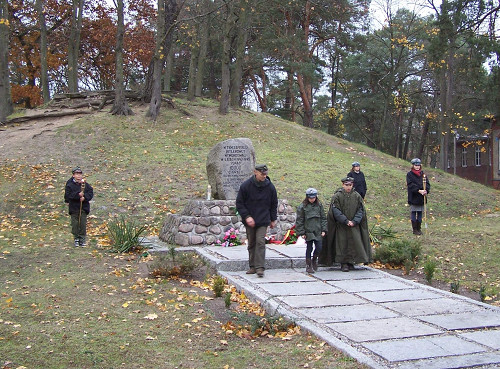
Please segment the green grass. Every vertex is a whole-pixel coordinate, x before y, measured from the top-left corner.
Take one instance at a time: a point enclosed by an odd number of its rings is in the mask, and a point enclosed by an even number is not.
[[[237,109],[224,117],[217,114],[217,105],[208,100],[193,102],[175,98],[176,110],[164,109],[156,123],[145,120],[142,111],[131,117],[113,117],[103,112],[77,119],[73,124],[59,129],[55,135],[45,140],[43,135],[26,143],[26,148],[0,162],[0,284],[0,360],[11,367],[46,368],[128,368],[155,367],[220,368],[224,367],[287,368],[307,365],[317,368],[361,368],[358,363],[305,334],[294,336],[290,341],[263,338],[252,341],[225,333],[215,318],[217,311],[198,289],[187,284],[184,290],[174,290],[171,282],[146,278],[145,265],[137,256],[111,254],[105,242],[106,225],[124,216],[147,228],[147,234],[157,234],[168,212],[180,212],[191,198],[203,198],[207,183],[205,167],[208,151],[218,142],[233,137],[248,137],[253,141],[258,162],[267,162],[279,195],[295,207],[303,200],[305,188],[315,187],[326,204],[355,159],[360,161],[368,183],[366,202],[370,226],[377,225],[394,231],[402,238],[413,239],[406,203],[405,176],[410,164],[359,144],[352,143],[267,115]],[[461,286],[479,290],[481,286],[496,294],[500,287],[500,243],[498,238],[499,192],[436,170],[425,168],[431,182],[426,235],[422,236],[422,260],[433,256],[441,262],[434,278],[446,281],[459,280]],[[83,167],[85,177],[94,188],[95,195],[89,220],[90,248],[72,248],[69,220],[63,198],[65,183],[75,165]],[[150,314],[158,315],[154,320],[144,319]],[[222,297],[217,308],[225,310]]]

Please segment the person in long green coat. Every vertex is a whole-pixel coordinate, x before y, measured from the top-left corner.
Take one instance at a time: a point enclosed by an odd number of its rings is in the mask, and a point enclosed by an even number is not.
[[[353,177],[347,177],[342,179],[342,187],[337,190],[333,196],[330,205],[327,217],[328,228],[325,242],[320,259],[320,264],[330,266],[334,263],[340,263],[342,271],[347,272],[354,269],[354,265],[360,263],[366,264],[373,261],[365,207],[362,197],[353,188]]]

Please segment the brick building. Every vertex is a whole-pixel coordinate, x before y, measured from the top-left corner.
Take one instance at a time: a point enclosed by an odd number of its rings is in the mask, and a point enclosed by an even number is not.
[[[463,136],[457,135],[454,139],[454,149],[450,156],[448,167],[448,172],[470,180],[500,189],[500,126],[495,117],[492,122],[490,135],[474,136]]]

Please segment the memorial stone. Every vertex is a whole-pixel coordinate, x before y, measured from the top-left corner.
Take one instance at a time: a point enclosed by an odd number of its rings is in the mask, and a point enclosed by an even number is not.
[[[246,229],[240,217],[237,213],[235,201],[240,185],[253,175],[255,164],[255,152],[251,140],[247,138],[237,138],[221,142],[214,146],[208,155],[206,165],[209,188],[213,197],[209,195],[208,190],[206,200],[198,199],[191,199],[180,214],[168,214],[166,219],[159,233],[159,238],[167,243],[184,246],[214,245],[219,244],[227,230],[233,228],[239,231],[241,241],[246,241]],[[295,210],[286,200],[282,199],[278,201],[278,221],[276,227],[268,230],[270,236],[277,240],[282,240],[285,234],[295,224]]]
[[[255,163],[255,151],[251,140],[247,138],[234,138],[219,143],[212,148],[208,154],[206,166],[208,181],[211,188],[212,195],[214,199],[227,200],[235,200],[241,183],[253,175]]]

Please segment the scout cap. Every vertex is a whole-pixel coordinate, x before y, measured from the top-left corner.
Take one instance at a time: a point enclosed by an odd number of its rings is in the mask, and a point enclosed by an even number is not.
[[[352,183],[354,180],[354,178],[350,177],[346,177],[341,180],[343,184],[344,183]]]
[[[306,191],[306,195],[308,198],[312,198],[317,197],[317,195],[318,191],[314,188],[308,188]]]
[[[264,174],[267,174],[268,170],[268,169],[267,165],[263,164],[258,164],[255,166],[255,170],[259,171]]]
[[[82,171],[80,167],[76,167],[72,170],[72,174],[78,173],[82,173]]]
[[[352,165],[353,167],[360,166],[360,163],[357,161],[353,162]]]
[[[411,164],[414,165],[421,165],[421,160],[419,158],[415,158],[411,160]]]

